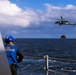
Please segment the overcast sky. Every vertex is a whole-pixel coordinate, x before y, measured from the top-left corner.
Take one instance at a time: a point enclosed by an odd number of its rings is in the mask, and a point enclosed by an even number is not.
[[[56,24],[53,24],[58,20],[60,20],[60,16],[63,16],[64,19],[69,21],[73,23],[76,23],[76,0],[0,0],[0,32],[1,32],[3,37],[6,37],[8,35],[13,35],[16,39],[17,37],[20,38],[60,38],[60,36],[64,34],[65,36],[66,34],[67,38],[76,38],[76,25],[75,27],[73,26],[65,25],[61,26]]]

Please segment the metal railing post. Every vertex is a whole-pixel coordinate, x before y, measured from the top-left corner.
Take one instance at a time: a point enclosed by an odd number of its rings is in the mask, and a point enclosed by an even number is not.
[[[46,75],[48,75],[49,69],[49,64],[48,66],[49,62],[48,60],[49,56],[47,55],[44,56],[45,60],[45,63],[46,67],[44,68],[46,71]]]

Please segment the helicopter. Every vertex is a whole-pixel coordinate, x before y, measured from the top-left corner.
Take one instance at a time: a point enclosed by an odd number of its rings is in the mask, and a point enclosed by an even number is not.
[[[55,22],[55,24],[64,25],[71,25],[75,26],[76,24],[76,23],[72,24],[74,23],[71,23],[63,18],[64,17],[60,16],[61,18],[61,20]]]

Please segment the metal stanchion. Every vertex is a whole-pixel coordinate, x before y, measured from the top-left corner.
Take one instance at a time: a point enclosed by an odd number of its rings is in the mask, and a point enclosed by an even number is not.
[[[49,56],[47,55],[44,56],[45,59],[46,67],[44,67],[44,70],[46,70],[46,75],[48,75],[49,69],[49,65],[47,64],[49,64],[48,60]]]

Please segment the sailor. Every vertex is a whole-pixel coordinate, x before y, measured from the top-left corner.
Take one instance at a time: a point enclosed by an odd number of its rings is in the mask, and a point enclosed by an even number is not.
[[[18,63],[22,62],[23,56],[22,52],[15,46],[14,41],[15,40],[13,36],[7,36],[4,41],[6,43],[5,48],[8,61],[8,62],[10,66],[10,68],[12,75],[17,75],[17,68],[19,68]]]

